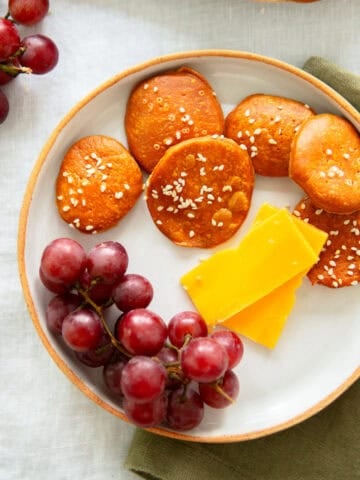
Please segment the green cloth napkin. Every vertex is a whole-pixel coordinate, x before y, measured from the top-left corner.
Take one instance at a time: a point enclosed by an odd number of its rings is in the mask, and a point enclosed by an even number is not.
[[[313,480],[360,480],[360,382],[358,381],[338,399],[324,410],[302,423],[281,432],[259,439],[229,444],[204,444],[180,441],[158,436],[143,430],[136,431],[125,462],[125,467],[143,478],[153,480]],[[335,89],[360,111],[360,77],[345,71],[324,59],[312,56],[304,65],[304,69]]]

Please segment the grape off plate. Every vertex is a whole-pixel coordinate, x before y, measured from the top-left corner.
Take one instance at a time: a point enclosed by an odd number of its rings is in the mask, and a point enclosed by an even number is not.
[[[253,93],[265,93],[290,97],[308,104],[317,112],[330,112],[346,117],[360,132],[360,114],[345,100],[329,87],[305,72],[278,60],[247,52],[216,50],[205,50],[172,54],[156,58],[122,72],[105,82],[78,103],[56,127],[40,153],[28,183],[20,216],[18,239],[18,255],[20,276],[26,302],[36,330],[49,353],[64,373],[95,403],[125,421],[125,416],[119,405],[109,393],[101,380],[101,369],[90,369],[76,361],[65,346],[46,330],[45,309],[50,295],[39,281],[38,270],[42,252],[46,245],[55,238],[68,236],[80,242],[88,250],[100,241],[113,240],[123,243],[130,257],[128,272],[140,273],[150,280],[154,288],[154,298],[149,307],[167,321],[176,313],[193,307],[179,283],[179,278],[203,258],[220,249],[237,245],[247,231],[260,205],[269,202],[280,207],[293,207],[304,194],[289,178],[273,178],[257,177],[250,211],[247,220],[231,240],[212,250],[190,249],[174,245],[158,231],[151,220],[144,199],[140,198],[132,211],[115,228],[98,235],[85,235],[69,228],[59,217],[55,203],[55,182],[61,161],[68,148],[81,137],[95,133],[113,136],[127,146],[124,128],[124,116],[128,97],[133,87],[141,80],[161,72],[187,66],[200,72],[212,85],[226,114],[244,97]],[[240,394],[235,404],[222,411],[207,409],[202,423],[196,429],[182,433],[163,428],[151,428],[154,433],[175,438],[201,442],[232,442],[262,437],[299,423],[327,406],[360,377],[360,303],[358,286],[335,290],[320,286],[313,286],[305,279],[297,294],[297,301],[278,344],[272,352],[244,338],[244,357],[236,369],[240,382]]]

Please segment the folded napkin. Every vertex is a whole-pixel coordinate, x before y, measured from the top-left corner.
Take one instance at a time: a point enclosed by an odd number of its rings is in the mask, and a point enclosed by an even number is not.
[[[125,467],[143,478],[151,480],[311,480],[360,480],[360,382],[357,382],[338,399],[324,410],[304,422],[286,430],[264,438],[229,444],[204,444],[180,441],[158,436],[143,430],[136,431],[125,462]],[[360,77],[346,71],[319,57],[312,57],[304,64],[304,69],[335,89],[360,111]]]

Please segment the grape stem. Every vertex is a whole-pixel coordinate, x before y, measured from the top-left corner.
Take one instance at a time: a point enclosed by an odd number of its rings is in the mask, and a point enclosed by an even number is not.
[[[32,72],[31,68],[21,66],[21,67],[16,66],[11,64],[6,64],[0,63],[0,70],[9,75],[15,77],[19,74],[23,73],[27,74],[31,74]]]
[[[94,309],[99,316],[103,326],[111,341],[114,347],[127,357],[132,357],[132,355],[124,349],[114,336],[109,328],[105,319],[103,315],[102,308],[99,306],[89,297],[88,292],[79,286],[77,286],[76,289],[82,296],[87,304],[94,308]]]
[[[226,393],[219,385],[220,384],[215,383],[214,385],[213,383],[213,387],[217,393],[218,393],[222,396],[232,404],[236,403],[235,402],[235,400]]]

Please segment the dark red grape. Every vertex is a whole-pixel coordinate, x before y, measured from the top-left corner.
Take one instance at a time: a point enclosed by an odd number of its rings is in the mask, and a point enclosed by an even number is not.
[[[95,349],[90,350],[83,352],[75,352],[76,358],[82,363],[92,368],[95,368],[106,365],[112,357],[114,353],[115,348],[112,344],[110,339],[108,335],[104,334],[102,338],[98,344]]]
[[[229,400],[217,390],[214,384],[199,384],[199,393],[202,399],[205,403],[213,408],[224,408],[230,405],[232,402]],[[235,373],[231,370],[227,370],[224,375],[223,378],[216,382],[219,388],[220,387],[232,400],[236,400],[239,392],[239,382],[237,377]]]
[[[150,303],[153,297],[153,289],[151,283],[143,276],[136,274],[126,274],[114,288],[113,291],[113,299],[116,305],[121,311],[126,312],[133,309],[146,308]]]
[[[209,337],[200,337],[191,340],[181,353],[181,365],[184,375],[189,378],[198,382],[205,383],[210,383],[220,378],[226,370],[228,365],[228,359],[225,349],[213,339]]]
[[[200,424],[204,415],[204,404],[199,394],[193,388],[187,388],[185,392],[183,387],[180,388],[170,393],[168,402],[167,417],[167,421],[170,427],[174,429],[183,431],[192,429]]]
[[[178,362],[178,353],[175,349],[168,347],[164,346],[157,354],[156,356],[164,365]]]
[[[16,26],[10,21],[4,18],[0,18],[0,62],[4,62],[16,52],[19,48],[21,44],[19,35]]]
[[[167,399],[166,395],[162,395],[151,402],[139,403],[125,397],[123,403],[123,407],[126,414],[130,421],[136,425],[143,428],[148,428],[153,427],[159,424],[164,420],[166,416],[167,406]]]
[[[18,23],[29,26],[37,23],[43,19],[47,13],[49,9],[49,0],[9,0],[8,5],[9,12],[12,18]]]
[[[92,280],[87,270],[84,270],[81,275],[79,281],[82,288],[86,290],[90,298],[98,305],[102,305],[109,302],[109,306],[112,302],[112,293],[113,285],[104,284],[100,281],[96,281],[96,283],[92,284]]]
[[[104,381],[109,390],[117,395],[122,396],[121,381],[122,371],[127,362],[126,358],[121,358],[115,362],[109,363],[104,367],[103,371],[103,375]]]
[[[0,85],[4,85],[8,83],[14,79],[15,78],[17,77],[10,75],[7,73],[1,70],[0,71]],[[0,113],[0,117],[1,119],[1,115]],[[0,108],[1,110],[1,106]],[[1,124],[1,120],[0,122]]]
[[[42,273],[46,280],[55,284],[62,284],[66,286],[71,286],[78,280],[86,265],[86,254],[82,246],[77,242],[69,238],[58,238],[50,243],[44,250],[42,255],[40,267]]]
[[[62,335],[65,342],[72,350],[79,352],[83,352],[94,349],[97,347],[102,339],[104,333],[100,318],[94,311],[86,309],[81,309],[67,315],[64,320],[62,326]]]
[[[62,330],[62,325],[63,321],[66,316],[77,308],[82,303],[82,298],[78,295],[70,293],[65,293],[65,294],[56,296],[52,298],[48,304],[46,311],[46,321],[48,329],[52,332],[56,334],[61,334]]]
[[[58,283],[48,279],[41,269],[40,267],[39,272],[39,277],[42,283],[47,289],[53,293],[58,294],[63,294],[69,291],[69,286],[63,283]]]
[[[201,337],[206,337],[208,333],[208,329],[206,324],[204,320],[197,312],[189,311],[184,311],[178,313],[172,317],[169,323],[168,328],[168,335],[170,340],[172,344],[179,348],[182,348],[186,335],[191,335],[192,338]]]
[[[59,53],[56,44],[49,38],[40,34],[26,36],[22,41],[22,45],[25,49],[24,53],[19,58],[20,64],[31,69],[32,73],[37,74],[45,74],[52,70],[58,62]]]
[[[89,274],[92,279],[99,279],[106,284],[113,285],[121,279],[125,273],[128,265],[128,256],[126,250],[120,243],[112,241],[107,241],[97,245],[90,250],[87,260],[87,267]]]
[[[124,396],[137,402],[150,402],[161,395],[165,388],[167,372],[162,364],[148,357],[142,356],[136,356],[131,358],[122,370],[121,381],[121,388]]]
[[[243,344],[241,340],[237,334],[230,330],[220,329],[215,331],[211,334],[211,338],[217,341],[224,348],[227,353],[229,362],[228,369],[231,369],[238,365],[243,356],[244,349]]]
[[[0,124],[2,124],[6,119],[8,115],[9,109],[9,103],[7,98],[5,94],[0,90]]]
[[[145,309],[134,309],[122,315],[120,320],[116,324],[115,334],[116,338],[120,341],[129,352],[136,355],[143,355],[154,356],[160,351],[164,344],[167,334],[167,328],[165,323],[160,316],[149,310]]]

